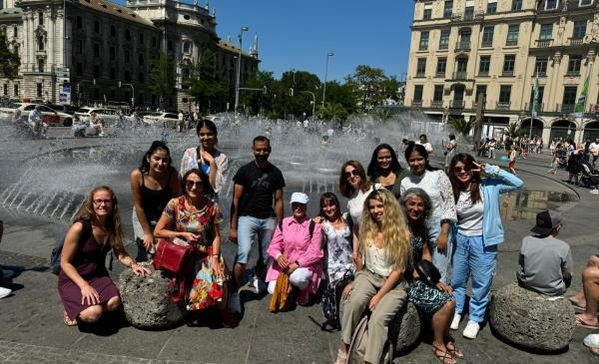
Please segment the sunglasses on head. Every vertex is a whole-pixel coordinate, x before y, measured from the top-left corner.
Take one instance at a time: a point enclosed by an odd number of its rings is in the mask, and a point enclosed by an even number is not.
[[[352,177],[353,176],[359,177],[360,175],[357,169],[355,169],[353,170],[348,172],[347,170],[345,173],[345,177],[348,178]]]

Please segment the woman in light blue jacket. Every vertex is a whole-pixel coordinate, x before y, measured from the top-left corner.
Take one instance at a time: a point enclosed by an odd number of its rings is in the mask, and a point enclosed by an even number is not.
[[[500,212],[500,195],[517,189],[523,186],[523,182],[517,177],[495,166],[477,163],[470,154],[460,153],[453,157],[449,169],[449,175],[455,200],[458,219],[457,223],[456,248],[453,263],[453,271],[451,283],[456,301],[456,310],[450,328],[457,331],[465,303],[465,296],[468,279],[472,276],[472,297],[470,301],[469,320],[463,332],[464,336],[471,339],[476,338],[481,324],[484,320],[486,309],[490,301],[490,291],[497,258],[497,246],[504,242],[504,235]]]

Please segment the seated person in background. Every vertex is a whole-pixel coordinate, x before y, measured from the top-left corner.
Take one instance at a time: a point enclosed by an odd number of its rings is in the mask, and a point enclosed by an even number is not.
[[[599,255],[594,255],[590,257],[585,268],[582,273],[582,287],[576,295],[569,298],[572,304],[580,311],[584,311],[582,314],[576,315],[576,321],[579,326],[595,329],[599,329],[599,324],[597,316],[599,311]],[[596,353],[599,354],[599,349]]]
[[[307,304],[310,295],[315,294],[319,287],[323,269],[322,230],[320,224],[315,224],[306,214],[309,199],[306,194],[299,192],[294,192],[291,197],[290,202],[294,216],[284,218],[276,229],[267,252],[270,258],[275,260],[267,272],[266,279],[268,283],[268,291],[271,295],[275,291],[277,279],[280,273],[288,274],[290,283],[301,291],[298,298],[298,303]],[[316,225],[310,229],[311,224]]]
[[[95,111],[91,113],[91,116],[89,122],[91,127],[95,129],[98,136],[103,137],[104,135],[104,131],[102,122],[100,118],[98,117],[96,112]]]
[[[571,283],[572,259],[570,246],[562,240],[556,239],[562,226],[560,213],[553,211],[546,210],[537,214],[536,221],[536,226],[530,230],[538,236],[528,236],[523,239],[519,258],[520,270],[517,274],[518,283],[523,287],[549,296],[562,296]]]

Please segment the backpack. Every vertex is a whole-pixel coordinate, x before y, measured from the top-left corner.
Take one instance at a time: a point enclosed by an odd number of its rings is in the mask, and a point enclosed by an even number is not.
[[[343,290],[355,278],[351,271],[346,271],[343,278],[333,283],[329,282],[324,290],[322,298],[322,309],[326,321],[321,324],[321,330],[325,331],[340,330],[340,326],[339,307]],[[330,325],[330,329],[326,328]]]
[[[61,256],[64,244],[68,231],[59,239],[57,241],[54,248],[51,253],[50,262],[50,269],[55,275],[59,274],[61,270],[60,265]],[[92,232],[92,227],[91,223],[87,220],[81,220],[76,221],[82,223],[83,228],[82,233],[79,240],[79,244],[86,241],[90,236]]]
[[[367,343],[368,333],[368,325],[369,315],[365,315],[359,322],[354,331],[348,352],[348,356],[345,364],[364,364],[364,357]],[[392,364],[395,350],[393,343],[388,339],[383,352],[381,363],[386,364]]]

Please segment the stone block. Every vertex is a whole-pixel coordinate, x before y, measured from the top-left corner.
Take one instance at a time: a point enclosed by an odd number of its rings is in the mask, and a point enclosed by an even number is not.
[[[418,310],[414,304],[410,302],[408,302],[397,315],[395,319],[391,324],[389,330],[389,336],[395,345],[396,353],[404,352],[413,347],[413,346],[418,340],[421,333],[422,325],[422,321]]]
[[[516,282],[497,290],[494,294],[490,309],[490,324],[497,334],[508,341],[520,346],[531,349],[545,351],[556,351],[566,348],[571,340],[575,329],[575,313],[573,307],[565,297],[558,298],[550,297],[520,287]]]
[[[142,329],[151,330],[156,330],[167,329],[180,323],[186,317],[186,312],[185,308],[170,301],[167,292],[169,283],[169,279],[163,275],[162,271],[156,271],[149,263],[140,263],[151,271],[150,276],[142,277],[136,276],[131,269],[126,269],[121,273],[118,284],[123,304],[125,314],[128,321],[132,326]]]

